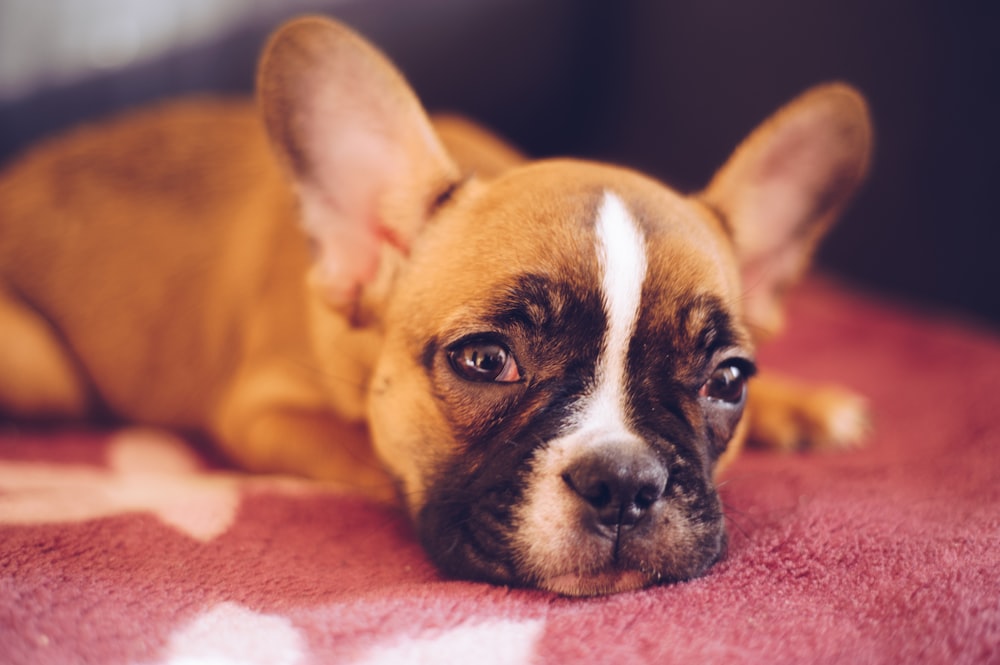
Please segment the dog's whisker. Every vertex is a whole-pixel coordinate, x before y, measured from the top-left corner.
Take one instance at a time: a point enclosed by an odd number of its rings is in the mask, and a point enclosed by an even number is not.
[[[729,513],[728,508],[726,511],[726,517],[727,523],[733,527],[748,541],[752,540],[750,533],[740,522],[740,521],[734,518]]]

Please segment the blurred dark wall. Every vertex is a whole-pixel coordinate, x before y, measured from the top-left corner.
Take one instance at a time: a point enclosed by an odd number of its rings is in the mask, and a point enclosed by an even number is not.
[[[568,154],[601,158],[641,168],[685,190],[702,186],[739,140],[769,113],[809,85],[838,78],[858,86],[870,100],[876,124],[876,157],[871,180],[823,248],[819,259],[824,268],[871,288],[1000,324],[1000,262],[994,256],[997,237],[993,188],[998,175],[998,11],[989,3],[887,0],[862,1],[730,0],[629,1],[547,0],[366,0],[317,3],[312,7],[339,16],[373,39],[398,62],[430,109],[459,110],[490,124],[534,155]],[[250,91],[257,54],[267,33],[282,17],[279,12],[231,25],[210,42],[171,52],[155,61],[42,91],[0,106],[0,162],[41,136],[77,121],[155,99],[195,91]]]
[[[967,311],[1000,323],[1000,262],[995,254],[1000,235],[995,195],[1000,169],[1000,22],[996,3],[842,0],[835,2],[768,0],[742,3],[723,0],[630,4],[630,27],[623,45],[631,55],[614,98],[621,111],[597,148],[602,153],[635,164],[683,186],[696,187],[704,183],[738,139],[779,104],[816,82],[840,78],[859,87],[870,100],[876,128],[876,153],[871,180],[821,250],[820,261],[825,266],[856,281],[896,294]]]

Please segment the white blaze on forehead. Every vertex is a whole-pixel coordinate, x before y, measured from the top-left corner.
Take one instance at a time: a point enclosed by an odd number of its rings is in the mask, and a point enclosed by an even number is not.
[[[605,343],[596,368],[594,388],[586,401],[579,423],[583,428],[618,431],[627,430],[625,397],[627,354],[639,314],[643,286],[647,269],[646,246],[642,232],[619,197],[606,191],[596,221],[596,248],[601,274],[601,285],[607,324]]]
[[[638,319],[647,267],[646,243],[642,232],[620,198],[611,192],[605,192],[595,222],[595,246],[600,272],[599,276],[607,325],[604,343],[596,364],[594,384],[580,399],[573,415],[561,434],[539,450],[534,460],[522,502],[515,509],[513,543],[520,554],[523,571],[537,579],[542,587],[563,592],[584,592],[594,584],[623,589],[643,584],[647,580],[639,574],[613,581],[586,577],[593,570],[604,568],[611,555],[609,541],[589,537],[579,524],[579,499],[562,478],[569,465],[590,448],[606,445],[642,447],[646,444],[629,426],[626,386],[627,353]]]

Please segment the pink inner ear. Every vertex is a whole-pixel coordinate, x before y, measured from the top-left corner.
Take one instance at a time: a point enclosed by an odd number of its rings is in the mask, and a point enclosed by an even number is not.
[[[431,184],[442,181],[454,167],[440,145],[421,106],[398,71],[381,54],[356,34],[330,21],[313,17],[291,22],[273,39],[261,64],[260,97],[271,138],[291,169],[300,199],[302,224],[318,251],[312,280],[335,305],[351,304],[365,286],[381,279],[380,261],[383,247],[394,246],[405,254],[408,243],[421,224]]]
[[[815,241],[834,208],[845,199],[851,188],[852,170],[857,168],[856,142],[843,134],[849,130],[830,108],[821,107],[805,110],[786,120],[760,149],[733,201],[730,209],[740,218],[739,237],[741,243],[746,317],[758,336],[767,337],[779,331],[783,324],[781,301],[784,292],[797,278],[807,263]]]
[[[736,211],[742,218],[741,227],[743,244],[742,275],[745,292],[745,315],[757,337],[763,339],[776,333],[783,327],[782,296],[789,284],[796,280],[808,259],[816,226],[830,200],[830,189],[836,179],[839,159],[838,150],[822,129],[804,119],[790,127],[783,128],[748,175],[748,180],[736,203]]]
[[[744,318],[752,328],[752,334],[759,341],[769,338],[780,332],[784,325],[783,296],[804,266],[805,261],[800,248],[791,242],[776,247],[770,252],[743,264],[741,271]]]
[[[747,191],[742,214],[753,223],[753,232],[757,235],[746,249],[751,249],[748,259],[775,252],[798,239],[808,227],[804,227],[815,205],[815,198],[795,183],[780,179],[775,179],[770,182],[763,182],[758,186]]]
[[[356,299],[362,288],[377,277],[381,244],[386,243],[399,248],[405,247],[405,242],[382,222],[380,206],[386,190],[399,181],[402,168],[400,146],[393,143],[394,138],[378,128],[359,126],[352,132],[326,132],[323,123],[313,123],[314,132],[309,150],[311,168],[307,179],[300,183],[303,226],[318,247],[317,273],[324,293],[334,306],[345,305]]]
[[[800,167],[807,167],[818,156],[815,148],[817,143],[826,143],[820,139],[821,133],[811,129],[807,120],[800,120],[792,125],[782,128],[761,160],[757,176],[765,180],[786,177],[797,172]],[[813,153],[813,157],[809,157],[809,152]]]
[[[316,274],[320,281],[319,285],[330,304],[338,307],[350,304],[357,298],[364,285],[371,282],[376,276],[378,268],[378,243],[376,235],[368,230],[375,224],[369,223],[343,224],[326,230],[322,236],[315,237],[319,252],[316,262]]]
[[[758,222],[766,229],[767,235],[790,241],[805,231],[804,227],[822,216],[831,200],[831,192],[840,185],[839,171],[843,170],[845,156],[834,135],[822,126],[822,118],[806,118],[795,125],[784,129],[764,156],[752,177],[759,196]]]
[[[870,123],[863,99],[851,89],[840,84],[829,84],[804,93],[765,122],[740,146],[701,196],[729,219],[743,280],[746,319],[759,332],[775,332],[781,325],[780,299],[785,289],[797,279],[810,258],[817,241],[852,194],[867,169],[871,137]]]

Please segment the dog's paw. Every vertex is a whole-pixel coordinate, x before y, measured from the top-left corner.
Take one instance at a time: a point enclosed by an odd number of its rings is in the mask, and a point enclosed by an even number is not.
[[[837,386],[816,386],[765,377],[755,386],[756,396],[752,393],[750,409],[750,440],[759,446],[786,451],[801,449],[824,450],[840,450],[856,448],[863,445],[871,430],[871,417],[867,400],[854,392]]]
[[[801,408],[802,434],[800,438],[800,447],[823,449],[837,449],[856,448],[863,444],[871,430],[871,419],[869,405],[865,398],[849,390],[833,386],[826,386],[808,390]]]

